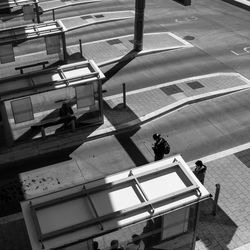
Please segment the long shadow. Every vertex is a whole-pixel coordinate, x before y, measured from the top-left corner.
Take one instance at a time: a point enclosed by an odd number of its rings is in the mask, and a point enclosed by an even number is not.
[[[31,128],[29,129],[19,137],[18,138],[16,141],[18,143],[20,142],[32,140],[34,136],[38,135],[40,133],[40,129],[35,129]],[[55,110],[50,113],[45,117],[42,119],[40,120],[42,121],[53,118],[57,117],[59,115],[58,112],[59,112],[57,108],[56,110]]]
[[[134,50],[131,50],[130,52],[120,59],[118,63],[106,72],[104,74],[106,78],[106,79],[103,80],[103,84],[107,81],[117,73],[123,68],[130,62],[138,55],[138,52]]]
[[[116,134],[115,135],[116,138],[135,164],[135,166],[140,166],[148,163],[148,161],[131,138],[139,129],[140,131],[140,126],[136,125],[132,127],[123,129],[124,130],[119,130],[118,128],[119,120],[122,119],[126,118],[126,116],[128,116],[130,121],[134,120],[138,118],[134,112],[128,107],[127,107],[125,111],[122,106],[123,106],[123,104],[119,104],[115,107],[112,110],[104,100],[104,112],[106,117],[113,126],[118,130]],[[116,113],[115,116],[115,120],[114,117],[114,113]]]
[[[208,199],[201,204],[200,215],[198,230],[198,240],[200,240],[206,245],[207,249],[214,250],[214,242],[218,242],[223,249],[228,250],[230,249],[227,246],[231,241],[236,231],[238,226],[234,222],[226,213],[220,206],[218,206],[217,213],[214,217],[213,212],[213,199]]]

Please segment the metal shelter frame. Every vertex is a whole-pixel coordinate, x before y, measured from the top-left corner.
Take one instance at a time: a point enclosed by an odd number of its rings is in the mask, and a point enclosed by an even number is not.
[[[198,201],[201,194],[198,186],[195,182],[190,174],[186,170],[184,166],[179,162],[174,162],[174,163],[156,168],[139,174],[134,174],[131,169],[128,177],[89,188],[84,185],[81,191],[58,198],[35,204],[30,201],[29,206],[38,238],[42,245],[44,240],[46,240],[81,229],[95,225],[99,226],[100,231],[104,230],[103,222],[117,218],[135,214],[142,210],[147,211],[152,215],[154,214],[155,210],[154,205],[160,202],[170,200],[180,196],[185,195],[191,192],[196,192]],[[37,211],[46,208],[76,199],[81,197],[86,197],[95,217],[83,222],[45,233],[42,232],[37,215]],[[141,203],[124,209],[100,216],[99,216],[92,200],[91,196],[105,190],[111,190],[114,188],[122,187],[123,184],[130,184],[133,188],[137,190],[136,194],[141,202]],[[187,187],[163,196],[161,197],[149,200],[141,185],[140,181],[151,176],[154,178],[155,175],[162,175],[172,168],[176,168],[178,167],[184,175],[185,181],[187,183]]]
[[[74,85],[80,84],[84,81],[95,77],[98,79],[101,77],[100,72],[96,69],[93,60],[87,61],[60,66],[56,68],[51,68],[47,69],[37,72],[32,73],[28,73],[16,76],[3,79],[0,79],[0,82],[13,81],[19,79],[27,78],[31,84],[28,86],[24,86],[17,88],[9,89],[5,91],[0,91],[0,99],[1,101],[10,99],[9,95],[16,94],[20,94],[20,97],[23,97],[23,91],[27,92],[27,91],[42,92],[42,88],[51,86],[53,91],[53,86],[62,87],[68,87]],[[53,80],[42,84],[35,84],[31,78],[39,75],[43,75],[47,73],[53,73],[53,72],[59,74],[62,79],[57,80]],[[84,68],[86,65],[91,72],[81,76],[66,77],[65,72],[82,68]],[[27,96],[31,93],[26,93]],[[19,96],[14,96],[17,97]]]
[[[39,8],[38,3],[39,5],[39,0],[13,0],[15,1],[10,1],[6,3],[7,2],[3,3],[0,3],[0,9],[4,9],[22,6],[29,5],[34,5],[36,10],[37,22],[40,23]]]
[[[55,35],[60,35],[62,39],[62,45],[64,61],[65,62],[67,61],[66,54],[66,43],[64,27],[62,25],[60,21],[50,21],[43,23],[26,25],[17,27],[0,30],[0,46],[3,45],[13,43],[17,41],[20,41],[25,40],[25,41],[42,37],[45,37]]]

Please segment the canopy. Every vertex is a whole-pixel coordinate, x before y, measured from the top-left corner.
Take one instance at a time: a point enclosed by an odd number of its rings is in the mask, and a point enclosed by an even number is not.
[[[116,174],[57,192],[38,197],[22,202],[21,205],[33,250],[43,249],[49,249],[63,246],[71,243],[96,237],[129,225],[185,207],[201,201],[210,197],[210,194],[194,175],[180,155],[179,155]]]

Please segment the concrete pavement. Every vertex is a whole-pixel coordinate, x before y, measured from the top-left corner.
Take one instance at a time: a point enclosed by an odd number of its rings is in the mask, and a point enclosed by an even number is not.
[[[250,87],[250,81],[236,73],[216,73],[214,74],[204,75],[166,83],[126,93],[126,108],[124,108],[123,101],[123,95],[120,94],[104,98],[104,122],[101,126],[93,128],[92,127],[79,129],[74,133],[69,131],[59,135],[54,133],[56,131],[47,131],[48,137],[44,140],[34,140],[30,142],[25,142],[17,144],[10,148],[2,148],[0,151],[0,165],[2,165],[32,157],[40,156],[49,152],[57,151],[69,147],[78,146],[87,141],[109,135],[141,125],[163,115],[176,110],[186,105],[222,95],[228,94],[236,91],[240,91]]]
[[[195,250],[249,250],[250,242],[249,236],[250,234],[250,201],[249,196],[250,192],[249,179],[250,178],[249,163],[250,159],[249,154],[250,143],[249,143],[215,154],[207,156],[201,159],[207,166],[207,171],[204,185],[213,196],[215,192],[215,184],[219,183],[221,187],[218,204],[218,211],[216,217],[212,213],[213,204],[212,200],[206,201],[201,207],[200,219],[198,229],[198,235]],[[31,249],[29,244],[23,218],[21,212],[17,214],[0,218],[0,244],[3,249],[14,249],[18,250],[24,249],[29,250]],[[57,181],[68,180],[76,177],[70,169],[72,166],[68,164],[68,171],[63,167],[56,170],[61,172],[61,178],[52,184],[58,185]],[[39,170],[33,174],[33,178],[42,177],[41,173],[46,173],[53,179],[52,171],[56,172],[55,168],[53,169],[45,168]],[[189,167],[194,167],[194,161],[188,163]],[[18,235],[12,232],[23,232]],[[83,180],[78,179],[78,183]],[[185,250],[181,248],[180,250]]]

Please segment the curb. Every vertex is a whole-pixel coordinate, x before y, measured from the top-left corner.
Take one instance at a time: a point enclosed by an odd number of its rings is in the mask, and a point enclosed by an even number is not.
[[[199,95],[185,98],[170,105],[133,120],[123,124],[118,125],[115,127],[110,127],[100,130],[95,131],[88,137],[83,140],[81,138],[71,142],[65,141],[67,139],[67,135],[63,138],[60,136],[55,144],[55,137],[48,138],[45,143],[48,147],[44,147],[44,145],[33,145],[35,150],[29,151],[31,153],[27,156],[27,148],[24,144],[21,150],[15,150],[4,153],[1,155],[5,155],[4,160],[0,164],[0,165],[4,165],[9,163],[13,163],[18,161],[23,160],[37,156],[41,156],[46,154],[63,150],[69,149],[82,143],[85,142],[91,141],[105,137],[118,134],[123,133],[132,129],[137,126],[140,126],[146,123],[163,116],[175,111],[185,106],[221,96],[230,94],[250,88],[250,84],[231,88],[225,90],[215,91],[204,94]],[[51,143],[53,145],[48,145]],[[49,141],[47,140],[52,139]]]

